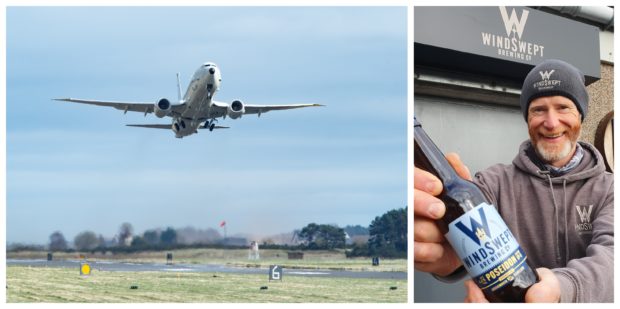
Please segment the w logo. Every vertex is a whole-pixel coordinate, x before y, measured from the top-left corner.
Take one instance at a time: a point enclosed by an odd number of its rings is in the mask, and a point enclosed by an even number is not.
[[[539,71],[539,73],[541,76],[542,80],[549,80],[551,75],[552,74],[553,74],[555,70],[550,70],[552,71]]]
[[[581,206],[577,205],[575,206],[578,212],[581,222],[582,223],[590,223],[591,214],[593,206],[594,205]]]
[[[470,217],[471,229],[465,226],[461,221],[456,223],[455,226],[476,243],[480,246],[480,240],[487,236],[491,236],[487,221],[486,216],[482,208],[479,208],[478,211],[480,215],[481,223],[477,221],[472,217]]]
[[[511,13],[509,18],[507,12],[506,7],[500,6],[499,8],[505,27],[507,35],[508,37],[514,31],[518,36],[520,40],[529,14],[529,11],[524,9],[520,19],[518,18],[516,13],[514,9],[512,9]]]

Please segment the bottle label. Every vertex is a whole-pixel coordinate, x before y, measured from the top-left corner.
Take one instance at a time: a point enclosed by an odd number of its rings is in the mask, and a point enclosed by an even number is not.
[[[482,203],[449,224],[449,230],[446,237],[460,258],[475,283],[482,289],[490,289],[494,291],[514,281],[515,276],[530,267],[525,262],[527,257],[497,211],[492,205]]]

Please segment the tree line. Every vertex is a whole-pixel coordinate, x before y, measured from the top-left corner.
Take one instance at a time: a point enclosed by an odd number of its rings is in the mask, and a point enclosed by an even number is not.
[[[293,244],[280,244],[264,241],[261,248],[280,248],[304,250],[328,250],[345,249],[347,256],[376,256],[396,258],[407,258],[407,207],[389,211],[373,220],[367,229],[361,226],[349,226],[342,228],[335,225],[311,223],[300,229],[293,232]],[[236,242],[226,241],[215,229],[199,230],[192,228],[186,228],[178,230],[171,227],[164,229],[153,229],[147,230],[140,235],[135,235],[131,223],[122,223],[115,238],[107,241],[103,236],[90,231],[84,231],[76,235],[71,249],[62,232],[56,231],[49,236],[49,251],[63,251],[74,250],[84,252],[93,251],[120,251],[129,252],[134,251],[213,246],[243,246],[246,240],[242,239]]]
[[[141,236],[133,234],[133,226],[129,223],[124,223],[119,227],[119,232],[115,238],[108,241],[101,235],[97,235],[92,231],[84,231],[77,234],[73,241],[73,246],[76,251],[92,251],[129,248],[138,250],[141,249],[147,249],[151,247],[166,248],[173,248],[177,243],[177,232],[174,228],[170,227],[162,231],[154,229],[145,231]],[[68,243],[61,231],[55,231],[50,235],[49,248],[50,251],[66,251],[70,249]]]

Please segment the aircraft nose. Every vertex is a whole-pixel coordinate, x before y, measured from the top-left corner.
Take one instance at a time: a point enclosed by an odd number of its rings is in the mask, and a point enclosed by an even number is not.
[[[212,76],[215,72],[216,71],[215,68],[211,68],[210,67],[209,72]]]

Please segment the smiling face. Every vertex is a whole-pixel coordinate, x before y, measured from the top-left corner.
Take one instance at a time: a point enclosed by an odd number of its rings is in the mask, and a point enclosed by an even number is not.
[[[531,102],[528,109],[528,129],[531,141],[535,148],[537,153],[546,163],[560,168],[570,161],[575,151],[577,141],[580,135],[581,127],[581,116],[575,104],[569,99],[563,96],[548,96],[537,98]]]

